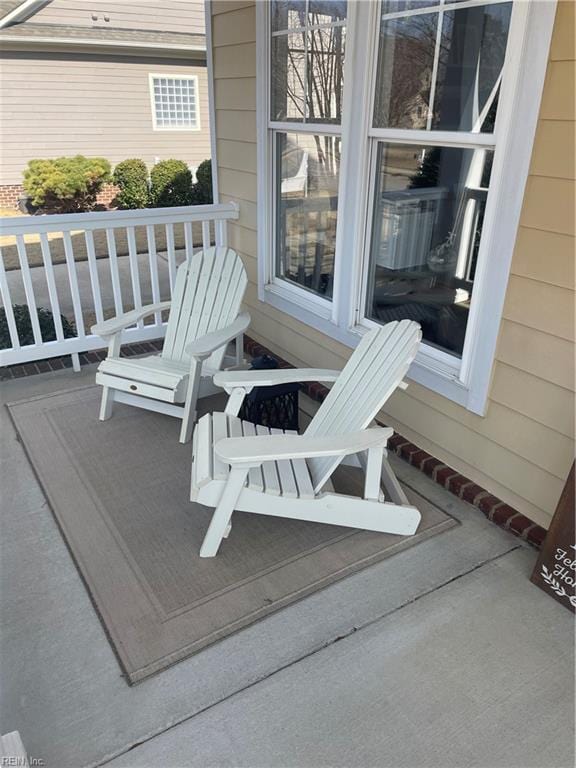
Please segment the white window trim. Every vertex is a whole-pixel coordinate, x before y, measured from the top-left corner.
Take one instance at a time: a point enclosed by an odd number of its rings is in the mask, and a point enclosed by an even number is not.
[[[529,167],[541,99],[556,8],[556,0],[514,0],[502,89],[494,137],[481,137],[487,147],[497,144],[476,276],[462,360],[424,343],[409,373],[411,379],[478,414],[485,413],[503,307]],[[257,122],[258,144],[258,298],[349,347],[355,347],[364,332],[374,324],[359,317],[359,301],[364,279],[367,208],[370,158],[367,135],[378,136],[378,131],[371,128],[371,100],[377,57],[378,3],[348,3],[346,76],[344,86],[339,211],[346,210],[346,222],[340,217],[337,231],[333,301],[329,301],[274,276],[273,199],[274,160],[269,139],[269,54],[268,3],[257,3]],[[441,132],[398,131],[395,141],[443,143]],[[278,123],[273,127],[280,130],[309,131],[310,124]],[[470,137],[450,135],[450,143],[469,147]],[[331,126],[322,126],[321,133],[330,132]],[[477,5],[475,0],[457,6]],[[349,147],[357,148],[352,157]]]
[[[213,196],[213,204],[217,204],[221,201],[219,195],[218,174],[217,138],[216,129],[216,112],[214,86],[214,52],[212,38],[213,23],[212,12],[212,4],[211,0],[204,0],[204,10],[206,41],[206,54],[208,98],[209,128],[210,132],[212,188]]]
[[[199,90],[199,80],[197,75],[181,74],[149,73],[149,87],[153,130],[162,132],[166,131],[193,132],[201,131]],[[195,121],[193,126],[158,126],[157,121],[154,87],[154,79],[177,80],[186,80],[194,82],[194,88],[196,99]]]

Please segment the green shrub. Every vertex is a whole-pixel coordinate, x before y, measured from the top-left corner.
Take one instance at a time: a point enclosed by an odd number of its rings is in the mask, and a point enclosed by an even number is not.
[[[21,346],[35,344],[28,305],[13,305],[13,312]],[[43,342],[56,340],[56,334],[52,312],[43,308],[38,308],[37,313]],[[5,310],[3,306],[0,310],[0,349],[7,349],[12,347]],[[65,316],[61,315],[64,337],[67,338],[76,336],[75,327]]]
[[[32,204],[50,212],[59,213],[79,212],[92,209],[96,202],[96,197],[103,184],[111,180],[110,163],[103,158],[89,158],[79,155],[74,157],[63,157],[50,160],[31,160],[24,172],[24,189],[31,198]]]
[[[157,207],[187,206],[193,204],[193,186],[191,173],[185,162],[174,159],[162,160],[152,168],[150,176],[151,186],[151,200],[153,205]]]
[[[148,173],[147,167],[143,160],[139,159],[128,159],[121,162],[115,167],[113,175],[113,182],[119,189],[116,199],[118,206],[123,209],[135,209],[144,208],[148,205],[150,194],[149,190]]]
[[[194,186],[194,204],[212,204],[213,200],[212,177],[211,160],[207,159],[200,163],[196,172],[196,183]]]

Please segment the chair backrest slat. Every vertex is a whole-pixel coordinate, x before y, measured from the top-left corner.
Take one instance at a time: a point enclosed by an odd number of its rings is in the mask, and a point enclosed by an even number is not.
[[[211,332],[219,330],[231,323],[238,314],[247,283],[247,277],[242,261],[236,252],[226,247],[210,247],[195,254],[178,268],[176,278],[167,330],[162,355],[165,359],[176,360],[188,360],[184,350],[191,342]],[[212,354],[207,363],[208,367],[218,369],[221,365],[225,350],[221,349]]]
[[[403,379],[417,352],[421,337],[420,325],[412,321],[390,322],[381,328],[372,330],[364,336],[329,393],[307,428],[305,435],[317,437],[346,434],[365,429],[375,417]],[[315,491],[319,491],[339,464],[342,459],[327,457],[308,460]]]

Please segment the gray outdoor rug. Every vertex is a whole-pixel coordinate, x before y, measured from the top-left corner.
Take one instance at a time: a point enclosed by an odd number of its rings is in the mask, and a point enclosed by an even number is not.
[[[196,652],[210,644],[327,585],[457,524],[452,518],[409,489],[405,491],[424,516],[418,534],[409,538],[235,512],[232,532],[214,559],[199,559],[198,552],[213,510],[189,502],[191,447],[178,442],[179,421],[169,417],[117,404],[111,421],[98,422],[100,387],[86,387],[12,404],[9,409],[24,446],[129,681],[133,684]],[[361,480],[356,470],[341,468],[335,483],[339,490],[358,494]],[[220,396],[202,401],[202,409],[221,409],[224,401]]]

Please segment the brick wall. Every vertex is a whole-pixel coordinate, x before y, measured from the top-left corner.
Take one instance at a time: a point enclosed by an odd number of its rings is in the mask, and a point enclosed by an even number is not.
[[[0,185],[0,208],[17,208],[18,199],[24,196],[24,191],[22,185]],[[97,204],[109,207],[118,192],[118,188],[112,184],[108,184],[103,187],[97,198]]]
[[[0,207],[5,208],[16,208],[18,200],[23,194],[23,189],[21,185],[0,185]]]
[[[112,202],[120,189],[112,184],[106,184],[103,188],[97,197],[97,203],[104,206],[109,207]]]

